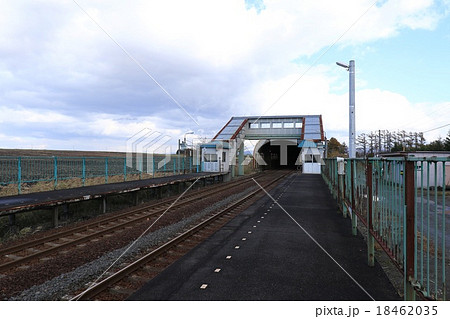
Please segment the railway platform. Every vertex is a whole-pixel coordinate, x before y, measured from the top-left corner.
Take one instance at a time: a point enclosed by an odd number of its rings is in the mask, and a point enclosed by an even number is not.
[[[181,190],[186,183],[191,183],[198,179],[204,182],[208,179],[224,179],[224,173],[187,173],[189,174],[174,175],[131,181],[116,183],[89,186],[58,190],[32,193],[19,195],[0,197],[0,216],[10,215],[21,212],[40,209],[53,208],[66,204],[95,199],[103,199],[103,209],[106,210],[106,198],[110,196],[128,193],[134,193],[137,199],[138,192],[150,189],[157,189],[163,187],[177,187],[177,191]]]
[[[129,298],[129,300],[402,300],[377,262],[374,267],[368,267],[367,262],[366,245],[362,235],[352,236],[351,223],[339,213],[326,185],[320,175],[307,175],[293,174],[270,192],[273,199],[267,195],[263,197],[202,243],[146,284]]]

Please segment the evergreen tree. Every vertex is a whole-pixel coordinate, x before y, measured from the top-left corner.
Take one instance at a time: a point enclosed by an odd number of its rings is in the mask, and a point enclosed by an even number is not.
[[[348,153],[347,152],[345,143],[341,144],[336,138],[332,137],[328,142],[328,149],[327,156],[328,158],[341,157],[348,157]]]
[[[450,131],[449,129],[447,136],[444,141],[444,150],[446,151],[450,151]]]

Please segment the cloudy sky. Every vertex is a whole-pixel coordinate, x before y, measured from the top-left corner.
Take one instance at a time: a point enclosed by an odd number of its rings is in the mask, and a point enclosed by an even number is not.
[[[126,147],[126,140],[144,128],[172,137],[173,145],[188,131],[195,131],[189,138],[212,137],[232,116],[253,115],[285,115],[322,114],[327,137],[347,141],[348,119],[348,71],[335,65],[336,61],[356,60],[356,134],[381,129],[415,131],[424,131],[427,141],[446,136],[450,126],[434,129],[450,123],[450,0],[341,0],[203,0],[126,1],[68,0],[0,0],[0,148],[31,148],[123,151]]]

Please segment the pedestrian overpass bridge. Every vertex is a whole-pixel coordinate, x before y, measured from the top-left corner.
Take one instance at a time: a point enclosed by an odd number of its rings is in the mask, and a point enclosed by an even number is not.
[[[214,137],[211,141],[200,146],[202,167],[202,171],[230,171],[233,175],[237,157],[238,174],[243,175],[245,162],[244,151],[244,140],[258,140],[252,154],[258,165],[265,165],[269,168],[277,168],[283,166],[294,167],[298,165],[320,165],[321,160],[324,156],[326,140],[321,115],[289,115],[287,116],[254,116],[232,117]]]

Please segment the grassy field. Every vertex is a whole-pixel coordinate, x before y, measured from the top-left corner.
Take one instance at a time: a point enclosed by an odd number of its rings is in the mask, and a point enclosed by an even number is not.
[[[82,151],[60,150],[43,150],[21,149],[4,149],[0,148],[0,156],[53,156],[76,157],[125,157],[127,153],[123,152],[117,152],[95,151]]]

